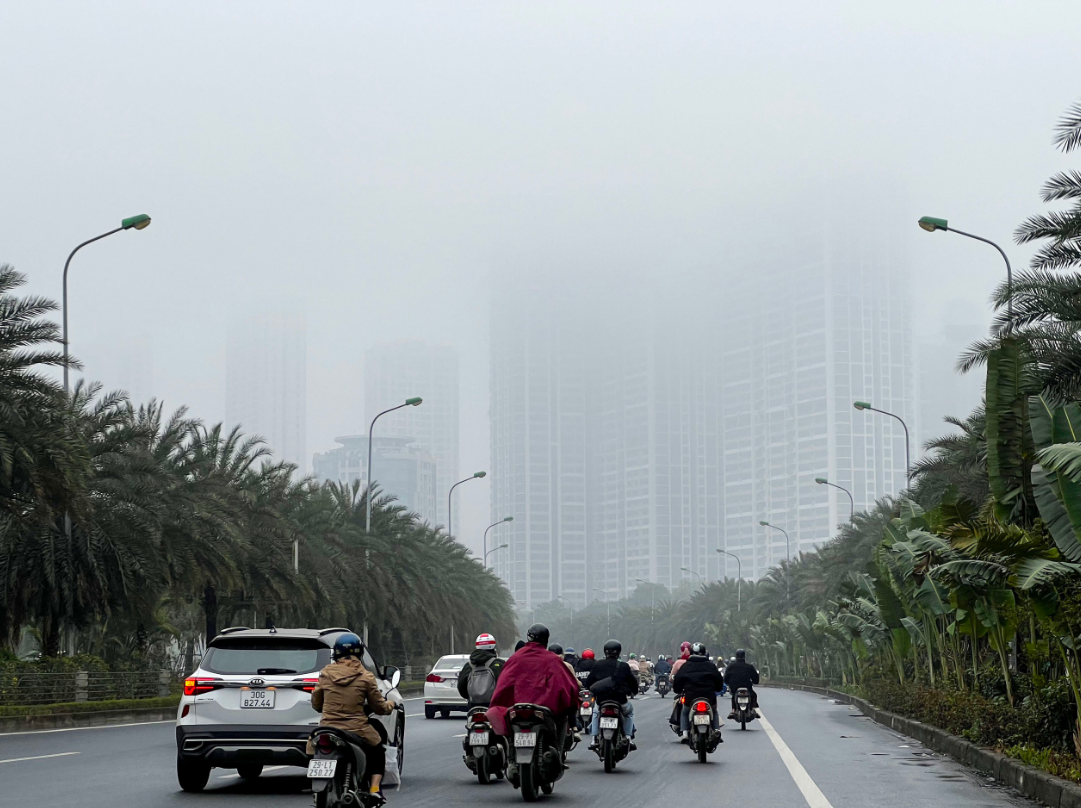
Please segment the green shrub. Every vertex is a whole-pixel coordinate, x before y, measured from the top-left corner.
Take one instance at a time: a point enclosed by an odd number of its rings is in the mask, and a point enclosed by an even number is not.
[[[161,698],[108,700],[104,701],[73,702],[43,705],[19,706],[20,705],[0,706],[0,717],[55,715],[117,711],[137,709],[159,709],[176,708],[180,700],[179,694]]]

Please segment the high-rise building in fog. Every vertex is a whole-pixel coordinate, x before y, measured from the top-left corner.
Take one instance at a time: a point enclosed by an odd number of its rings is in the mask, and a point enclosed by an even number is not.
[[[303,316],[287,313],[263,313],[237,321],[230,326],[227,349],[226,380],[226,423],[231,426],[240,426],[246,435],[258,435],[264,438],[275,460],[283,460],[295,464],[301,474],[307,473],[306,437],[306,331]]]
[[[394,496],[395,500],[428,522],[434,523],[439,499],[436,483],[436,464],[431,455],[416,445],[410,437],[378,437],[373,440],[372,474],[378,485],[382,495]],[[367,487],[368,435],[338,437],[334,440],[342,446],[323,453],[316,453],[313,458],[313,474],[321,481],[339,482],[349,484],[359,481],[361,492]]]
[[[430,345],[416,339],[377,344],[365,353],[365,422],[369,423],[376,415],[413,397],[424,398],[420,406],[403,408],[380,418],[376,427],[376,436],[410,437],[417,447],[425,451],[435,460],[436,509],[427,516],[432,523],[446,526],[454,535],[458,535],[458,509],[454,509],[454,525],[447,526],[447,493],[452,485],[459,480],[459,372],[457,352],[451,348]],[[376,482],[381,480],[380,474],[373,472]]]

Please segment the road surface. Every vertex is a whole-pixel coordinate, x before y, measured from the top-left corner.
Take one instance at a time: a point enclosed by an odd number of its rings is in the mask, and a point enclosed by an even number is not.
[[[760,696],[766,720],[741,731],[729,722],[724,731],[725,741],[703,766],[666,726],[671,700],[660,700],[654,692],[635,701],[639,748],[607,776],[599,760],[581,744],[570,756],[571,768],[544,802],[559,808],[690,806],[736,802],[743,808],[910,808],[915,805],[939,805],[954,808],[1013,808],[1035,804],[938,754],[861,716],[856,709],[809,693],[764,689]],[[257,781],[241,781],[232,771],[215,769],[203,794],[181,793],[175,781],[175,733],[171,722],[140,725],[0,735],[0,806],[77,805],[83,808],[126,806],[310,806],[311,796],[301,770],[290,767],[266,772]],[[404,785],[400,790],[387,789],[388,805],[413,808],[521,804],[520,793],[504,782],[481,787],[460,760],[464,717],[424,720],[420,700],[409,700]]]

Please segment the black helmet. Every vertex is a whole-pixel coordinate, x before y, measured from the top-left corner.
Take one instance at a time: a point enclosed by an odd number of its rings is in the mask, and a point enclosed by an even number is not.
[[[548,650],[553,653],[561,657],[563,656],[564,650],[562,646],[558,643],[554,643],[548,646]]]
[[[333,647],[332,658],[336,661],[344,657],[355,657],[359,659],[363,657],[365,647],[363,642],[359,636],[350,632],[339,635],[336,639]]]
[[[519,650],[526,645],[526,642],[522,640],[518,640],[516,643],[514,650],[515,652]]]
[[[528,642],[535,642],[544,646],[548,645],[550,634],[549,629],[544,624],[538,623],[534,623],[527,631],[526,637]]]
[[[617,640],[611,639],[604,644],[603,651],[606,658],[611,659],[617,659],[621,653],[622,649],[621,643]]]
[[[746,655],[745,649],[737,649],[736,654],[736,660],[744,660]]]
[[[690,651],[691,655],[702,656],[707,656],[707,651],[706,646],[700,642],[692,643]]]

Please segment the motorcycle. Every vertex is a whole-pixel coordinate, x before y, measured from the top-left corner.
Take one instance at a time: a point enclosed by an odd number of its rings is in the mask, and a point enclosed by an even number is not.
[[[591,691],[583,688],[579,694],[580,701],[579,714],[579,727],[582,732],[586,733],[590,732],[593,715],[596,706],[595,702],[595,698]]]
[[[597,746],[596,750],[599,758],[603,763],[605,772],[610,773],[614,771],[618,762],[626,758],[630,750],[630,743],[624,732],[624,718],[622,708],[618,702],[611,701],[601,703],[599,707],[599,714]]]
[[[508,759],[505,740],[494,733],[483,707],[475,707],[469,711],[466,725],[468,744],[472,753],[472,759],[468,756],[463,756],[467,766],[474,773],[481,784],[487,784],[493,779],[504,779]]]
[[[342,730],[320,726],[311,735],[314,754],[308,765],[307,776],[310,780],[316,808],[334,808],[354,806],[365,808],[375,808],[379,803],[379,798],[368,793],[368,778],[366,774],[366,758],[362,749]]]
[[[652,683],[649,677],[644,674],[639,677],[639,694],[643,695],[647,692],[649,688]]]
[[[521,788],[523,799],[527,802],[536,802],[540,791],[547,795],[553,792],[555,783],[564,775],[564,753],[560,743],[559,730],[552,712],[547,708],[534,704],[520,703],[512,706],[507,712],[507,722],[514,745],[510,747],[511,759],[507,772],[507,778],[515,788]]]
[[[746,726],[748,722],[753,721],[757,717],[755,711],[751,706],[751,695],[749,689],[745,688],[739,688],[736,693],[736,702],[737,706],[736,715],[736,719],[740,722],[741,730],[746,730]]]
[[[667,694],[671,689],[671,685],[669,677],[667,674],[660,674],[657,677],[655,688],[662,698],[665,698]]]
[[[708,701],[704,699],[697,699],[692,705],[690,712],[690,721],[689,744],[698,757],[699,762],[703,763],[707,762],[707,754],[714,752],[718,744],[722,742],[720,730],[713,730],[713,709]]]

